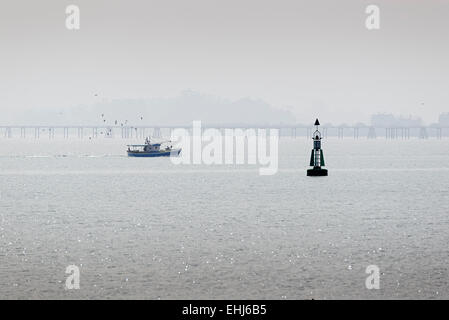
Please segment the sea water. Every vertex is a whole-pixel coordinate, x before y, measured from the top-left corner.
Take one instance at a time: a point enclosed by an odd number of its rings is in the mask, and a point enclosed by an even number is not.
[[[7,299],[277,299],[389,299],[396,298],[437,299],[449,297],[449,140],[323,139],[323,148],[329,177],[306,177],[312,143],[311,139],[281,138],[279,145],[279,171],[273,176],[260,176],[257,165],[174,165],[169,158],[126,158],[126,144],[141,142],[118,139],[1,139],[0,143],[0,298]],[[366,289],[366,267],[376,265],[380,270],[379,289]],[[66,268],[72,264],[80,269],[80,289],[68,290]]]

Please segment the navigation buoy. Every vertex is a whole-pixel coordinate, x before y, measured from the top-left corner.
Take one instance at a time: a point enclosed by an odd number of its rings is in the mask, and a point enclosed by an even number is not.
[[[313,168],[307,170],[307,176],[328,176],[328,170],[321,167],[325,166],[323,151],[321,148],[321,139],[322,139],[320,131],[317,129],[320,124],[318,119],[315,120],[316,131],[313,134],[313,149],[311,153],[310,164]]]

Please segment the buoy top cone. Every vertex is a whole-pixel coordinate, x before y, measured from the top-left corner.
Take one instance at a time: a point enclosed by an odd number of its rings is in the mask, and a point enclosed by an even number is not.
[[[317,118],[314,124],[315,126],[319,126],[320,124],[319,120],[317,119],[319,118]]]

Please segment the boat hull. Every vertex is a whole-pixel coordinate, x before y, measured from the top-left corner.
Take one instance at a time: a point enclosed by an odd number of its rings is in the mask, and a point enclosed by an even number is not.
[[[174,150],[169,151],[147,152],[143,152],[127,151],[129,157],[162,157],[179,156],[181,149],[176,149]]]

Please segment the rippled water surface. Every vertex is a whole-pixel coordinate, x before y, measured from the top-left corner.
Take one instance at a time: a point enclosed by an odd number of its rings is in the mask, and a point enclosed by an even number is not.
[[[0,298],[81,298],[196,299],[219,298],[268,299],[405,298],[449,298],[449,140],[374,141],[330,138],[323,142],[329,177],[305,177],[311,145],[310,140],[282,138],[280,142],[279,172],[272,176],[260,176],[255,165],[237,166],[175,165],[167,158],[128,159],[124,153],[126,141],[119,139],[55,141],[0,139]],[[81,272],[81,289],[65,290],[66,270],[67,265],[78,265]],[[366,266],[378,265],[381,271],[380,290],[366,290]]]

